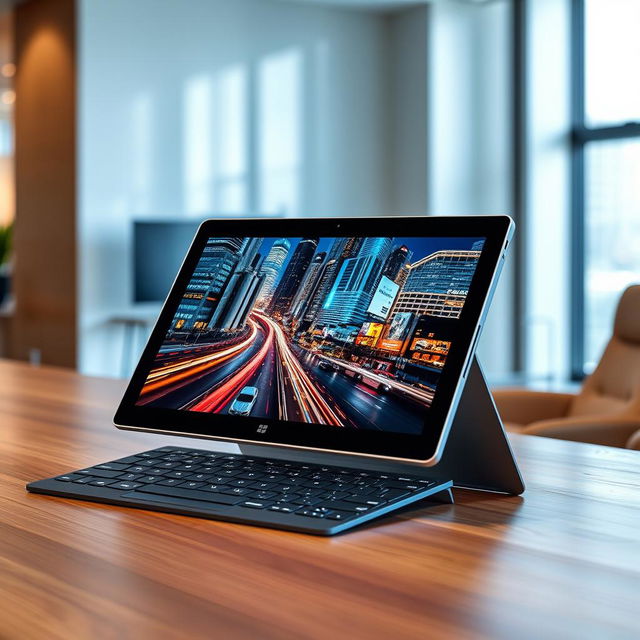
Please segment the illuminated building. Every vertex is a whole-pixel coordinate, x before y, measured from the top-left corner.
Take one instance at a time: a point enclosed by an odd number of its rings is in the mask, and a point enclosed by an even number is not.
[[[304,238],[301,239],[292,256],[272,297],[269,307],[270,311],[284,316],[289,310],[292,302],[301,284],[305,274],[310,264],[319,242],[319,238]]]
[[[291,305],[291,315],[295,318],[300,318],[304,313],[318,287],[323,271],[324,262],[327,255],[327,252],[320,252],[315,255],[311,264],[305,275],[298,292]]]
[[[397,283],[401,290],[405,284],[409,274],[409,265],[404,264],[400,270],[398,274],[395,279],[396,285]]]
[[[412,312],[422,315],[429,315],[448,318],[459,318],[477,265],[480,250],[441,250],[433,253],[409,266],[409,273],[392,310],[393,313]]]
[[[410,261],[412,253],[405,245],[401,245],[392,251],[383,268],[382,275],[399,284],[398,279],[401,276],[404,266]]]
[[[241,258],[241,253],[248,240],[244,238],[211,238],[207,242],[202,255],[187,286],[174,318],[173,329],[186,331],[206,329],[216,308],[226,284]]]
[[[322,307],[326,297],[332,287],[340,267],[346,258],[354,256],[362,242],[361,238],[345,238],[335,238],[328,254],[327,259],[319,278],[318,285],[312,293],[304,314],[302,320],[300,328],[304,330],[312,325]]]
[[[258,306],[264,308],[268,305],[277,285],[278,278],[281,273],[291,245],[290,241],[286,238],[282,238],[274,242],[261,268],[260,272],[264,277],[263,284],[258,295]]]
[[[223,294],[208,327],[226,330],[232,330],[242,328],[250,311],[253,307],[255,301],[264,279],[264,275],[258,273],[257,267],[261,256],[254,253],[252,261],[248,263],[242,259],[226,285]]]
[[[318,315],[316,325],[328,326],[349,325],[361,325],[367,318],[367,311],[380,279],[383,267],[391,252],[392,244],[392,238],[366,238],[362,241],[356,256],[345,259]]]

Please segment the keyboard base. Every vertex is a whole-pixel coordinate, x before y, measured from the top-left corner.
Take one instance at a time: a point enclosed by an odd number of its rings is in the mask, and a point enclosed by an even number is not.
[[[94,486],[49,478],[28,484],[26,488],[31,493],[107,504],[176,514],[293,531],[324,536],[331,536],[353,528],[380,517],[397,511],[413,503],[427,499],[435,503],[452,503],[451,481],[438,481],[425,489],[394,501],[371,509],[367,512],[350,516],[346,521],[337,521],[322,517],[307,517],[293,513],[286,513],[242,506],[221,504],[172,495],[156,495],[135,489],[126,491],[105,486]],[[192,492],[193,495],[207,496],[200,492]]]

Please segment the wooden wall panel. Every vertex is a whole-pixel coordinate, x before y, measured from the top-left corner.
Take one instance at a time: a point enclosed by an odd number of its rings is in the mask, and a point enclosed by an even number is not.
[[[40,353],[42,362],[70,367],[76,366],[76,86],[76,0],[30,0],[15,7],[15,49],[17,68],[15,83],[16,214],[14,290],[16,298],[16,310],[9,355],[20,360]]]

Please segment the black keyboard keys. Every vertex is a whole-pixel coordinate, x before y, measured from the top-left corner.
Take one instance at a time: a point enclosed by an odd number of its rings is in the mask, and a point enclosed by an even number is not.
[[[166,447],[158,450],[132,455],[60,476],[54,479],[73,487],[77,498],[83,491],[94,500],[103,488],[106,501],[119,492],[122,502],[146,496],[139,504],[148,504],[156,498],[159,503],[188,507],[188,512],[196,514],[198,504],[202,505],[202,512],[224,519],[227,512],[230,519],[323,533],[346,521],[358,521],[376,515],[383,507],[422,496],[431,488],[444,484],[423,477],[309,464]]]

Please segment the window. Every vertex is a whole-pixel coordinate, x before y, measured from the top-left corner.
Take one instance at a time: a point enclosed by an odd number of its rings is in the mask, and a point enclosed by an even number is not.
[[[573,319],[572,366],[574,377],[579,378],[590,371],[597,362],[610,335],[616,305],[621,293],[628,285],[640,282],[640,130],[640,93],[637,88],[636,74],[637,61],[640,57],[640,40],[637,36],[637,26],[640,22],[640,3],[636,0],[576,0],[573,5],[573,166]]]

